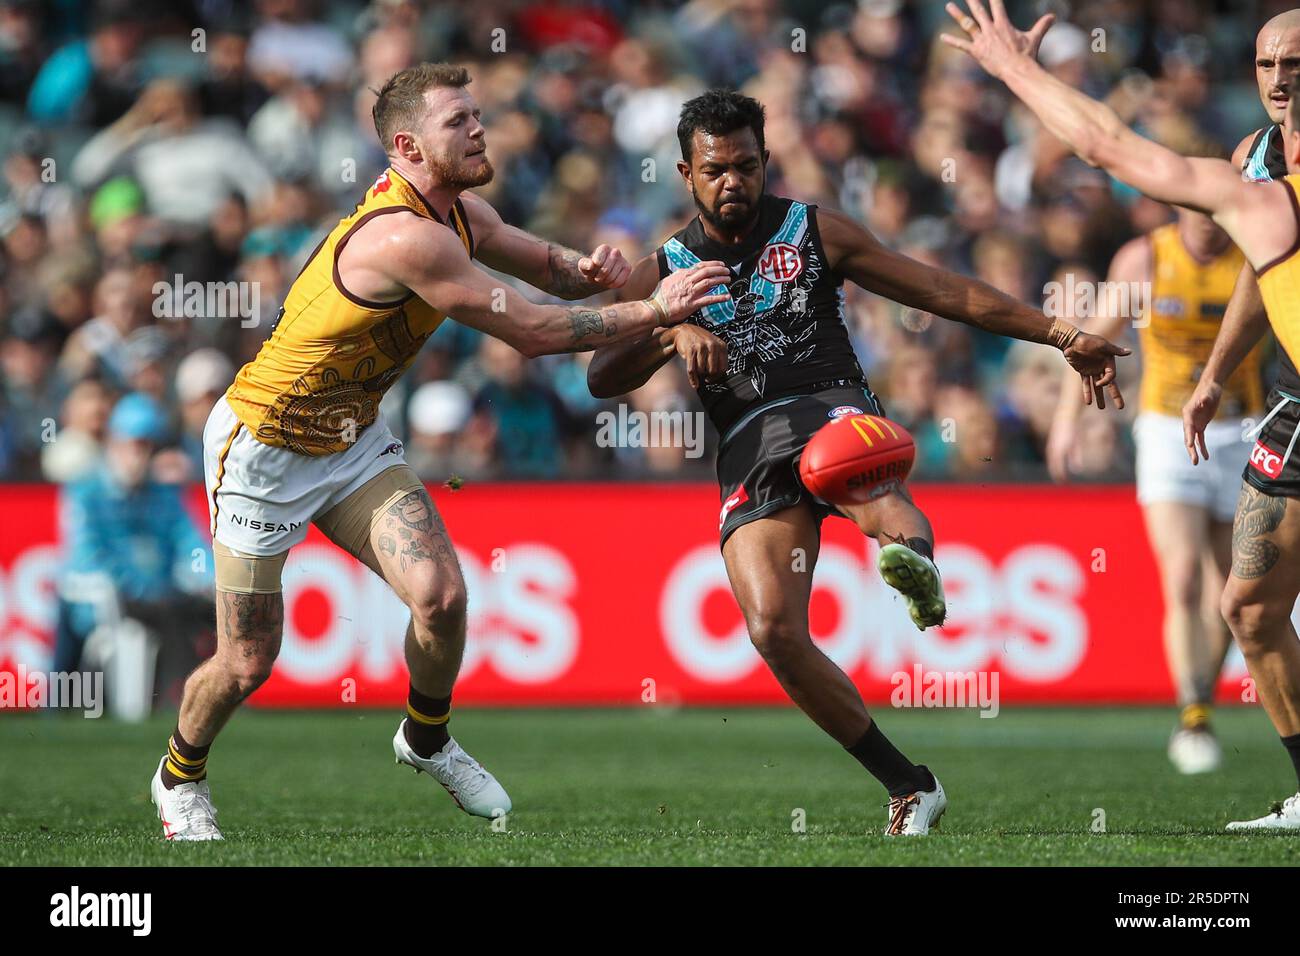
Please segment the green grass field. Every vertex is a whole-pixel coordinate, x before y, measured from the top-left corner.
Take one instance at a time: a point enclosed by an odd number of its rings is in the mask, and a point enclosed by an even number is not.
[[[147,785],[173,721],[167,715],[142,726],[44,715],[0,718],[0,863],[11,865],[266,865],[475,864],[837,865],[986,864],[1011,865],[1296,865],[1300,860],[1300,834],[1227,835],[1221,829],[1229,818],[1260,815],[1294,785],[1287,760],[1262,712],[1242,709],[1216,715],[1227,758],[1224,771],[1200,778],[1180,778],[1163,757],[1172,710],[1005,710],[993,720],[972,712],[884,711],[881,724],[901,748],[939,773],[951,801],[941,832],[922,840],[885,840],[883,791],[852,760],[794,710],[730,708],[669,712],[645,710],[457,710],[453,733],[500,777],[516,804],[504,832],[462,813],[432,780],[393,763],[390,740],[399,716],[394,712],[239,713],[222,736],[210,760],[210,778],[227,842],[173,846],[162,841]],[[1106,833],[1091,832],[1096,809],[1105,812]],[[799,810],[806,814],[806,833],[792,831]]]

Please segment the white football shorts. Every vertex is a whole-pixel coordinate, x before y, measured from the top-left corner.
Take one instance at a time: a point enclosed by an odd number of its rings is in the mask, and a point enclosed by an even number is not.
[[[1210,457],[1192,466],[1185,445],[1181,419],[1153,412],[1143,412],[1137,416],[1133,428],[1136,447],[1136,469],[1138,500],[1143,505],[1159,502],[1179,502],[1207,508],[1216,520],[1231,522],[1234,516],[1242,482],[1241,476],[1253,444],[1242,437],[1249,429],[1240,419],[1215,420],[1206,427],[1205,440]]]
[[[214,405],[203,434],[205,483],[213,538],[237,552],[261,557],[279,554],[304,540],[310,523],[384,470],[405,464],[403,445],[393,435],[381,417],[358,434],[356,444],[344,451],[314,458],[259,442],[237,418],[224,397]]]

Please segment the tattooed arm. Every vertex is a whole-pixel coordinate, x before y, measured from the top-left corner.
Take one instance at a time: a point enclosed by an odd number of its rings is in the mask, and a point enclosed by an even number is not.
[[[365,266],[382,273],[398,285],[411,290],[435,308],[462,323],[506,341],[527,356],[586,350],[648,335],[656,327],[677,324],[700,307],[729,298],[726,293],[710,294],[730,275],[724,263],[706,262],[666,278],[650,298],[600,307],[538,305],[473,265],[459,239],[447,228],[417,216],[398,216],[385,234],[379,253],[367,260],[353,259],[350,267],[357,276]]]
[[[559,298],[571,300],[584,298],[624,285],[630,273],[630,267],[619,250],[605,245],[599,246],[589,255],[543,239],[504,222],[492,206],[481,198],[470,193],[462,193],[461,202],[469,216],[475,239],[475,256],[491,268],[522,279],[535,287]]]

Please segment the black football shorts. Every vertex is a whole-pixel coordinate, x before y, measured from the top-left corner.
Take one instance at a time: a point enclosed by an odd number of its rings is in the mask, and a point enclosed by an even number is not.
[[[1243,480],[1270,497],[1300,498],[1300,449],[1296,434],[1300,428],[1300,398],[1274,388],[1269,393],[1267,404],[1268,411],[1262,421],[1263,427],[1258,434],[1243,474]]]
[[[843,516],[834,506],[813,496],[802,484],[799,475],[799,459],[804,448],[818,429],[837,417],[862,413],[885,416],[880,402],[865,384],[835,383],[811,387],[810,393],[768,401],[749,411],[723,436],[717,460],[721,507],[719,519],[720,545],[740,526],[792,506],[807,497],[819,522],[828,514]]]

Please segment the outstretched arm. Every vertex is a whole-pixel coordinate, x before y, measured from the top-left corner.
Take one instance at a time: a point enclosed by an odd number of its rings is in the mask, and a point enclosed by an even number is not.
[[[990,0],[991,16],[980,0],[967,0],[972,15],[966,16],[951,2],[946,8],[967,34],[966,39],[943,33],[942,41],[971,55],[991,75],[997,77],[1040,118],[1046,128],[1088,164],[1098,167],[1154,199],[1208,213],[1229,233],[1256,269],[1288,249],[1296,234],[1293,221],[1257,215],[1269,207],[1288,206],[1283,184],[1246,184],[1231,164],[1224,160],[1186,157],[1133,133],[1111,108],[1073,89],[1042,68],[1031,55],[1029,38],[1045,33],[1052,20],[1043,17],[1028,34],[1016,30],[1007,17],[1002,0]],[[1255,220],[1247,235],[1239,226],[1248,219]]]
[[[985,283],[921,263],[884,246],[868,231],[845,214],[819,209],[818,226],[831,267],[859,286],[902,304],[1006,336],[1054,346],[1061,349],[1070,365],[1082,376],[1084,400],[1090,403],[1095,395],[1099,406],[1104,407],[1106,389],[1117,406],[1123,408],[1123,399],[1115,382],[1115,357],[1129,354],[1129,350],[1114,345],[1099,336],[1081,332],[1068,322],[1049,318]]]
[[[729,298],[726,293],[709,293],[730,275],[724,263],[706,261],[667,278],[649,298],[595,309],[582,306],[541,305],[531,302],[473,265],[458,238],[445,228],[420,217],[408,216],[387,232],[377,260],[383,273],[455,320],[506,341],[527,356],[597,348],[623,340],[643,337],[656,327],[675,325],[699,308]]]
[[[539,289],[559,298],[573,300],[585,298],[623,285],[629,277],[630,267],[619,250],[605,245],[599,246],[589,255],[546,240],[506,223],[488,202],[471,193],[462,193],[461,201],[470,218],[475,238],[475,256],[489,267],[521,279]]]

